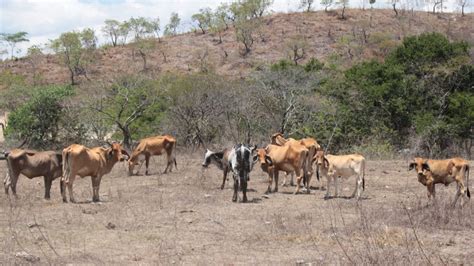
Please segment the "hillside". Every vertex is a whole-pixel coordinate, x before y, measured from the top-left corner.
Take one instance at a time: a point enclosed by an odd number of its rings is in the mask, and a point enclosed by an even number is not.
[[[463,39],[474,44],[474,14],[463,17],[457,14],[429,14],[425,12],[404,12],[396,18],[392,10],[366,10],[352,9],[347,12],[348,20],[339,20],[336,10],[329,13],[322,11],[306,13],[276,14],[265,17],[260,33],[256,34],[251,53],[244,57],[239,54],[241,46],[236,40],[234,30],[231,28],[224,32],[222,38],[223,42],[219,44],[216,36],[207,33],[191,32],[164,38],[156,42],[156,47],[150,54],[148,60],[149,71],[154,73],[167,72],[196,72],[204,68],[213,70],[219,74],[237,77],[242,77],[263,63],[272,63],[287,57],[286,47],[290,39],[305,39],[307,46],[303,62],[312,57],[325,61],[334,51],[346,58],[345,64],[351,64],[359,60],[379,56],[381,51],[388,50],[406,36],[435,31],[440,32],[455,40]],[[117,74],[138,72],[142,70],[142,59],[133,53],[133,45],[122,47],[110,47],[97,49],[97,60],[87,68],[89,79],[106,81]],[[43,83],[69,83],[68,69],[61,65],[58,57],[54,55],[47,55],[39,59],[37,70]],[[33,72],[32,65],[26,57],[14,61],[6,61],[0,64],[0,70],[9,69],[14,73],[23,75],[32,80]]]

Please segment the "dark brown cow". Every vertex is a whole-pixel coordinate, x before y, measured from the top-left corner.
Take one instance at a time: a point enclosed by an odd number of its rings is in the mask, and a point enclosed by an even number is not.
[[[470,198],[469,183],[469,162],[461,158],[456,158],[441,160],[437,160],[425,159],[417,157],[409,165],[409,170],[415,169],[417,173],[418,181],[427,187],[429,200],[432,195],[434,200],[435,196],[435,184],[441,183],[447,186],[453,182],[457,182],[457,190],[453,205],[454,207],[460,195],[462,195],[461,202],[461,207],[463,204],[463,198],[467,193],[467,197]],[[464,178],[466,183],[464,185]]]
[[[70,201],[74,203],[75,201],[73,194],[73,183],[76,176],[84,177],[87,176],[91,176],[93,191],[93,202],[99,201],[99,189],[102,176],[109,173],[112,169],[116,162],[128,159],[128,153],[122,149],[121,145],[117,143],[113,143],[110,148],[98,147],[92,148],[88,148],[82,145],[74,144],[64,149],[62,154],[63,162],[63,170],[64,174],[63,179],[64,184],[67,185],[69,191]],[[65,189],[62,192],[63,201],[67,202]]]
[[[30,179],[41,176],[44,178],[45,190],[45,199],[50,199],[50,192],[52,181],[62,175],[62,160],[61,153],[53,151],[44,151],[40,152],[36,151],[18,149],[14,149],[5,153],[5,158],[7,162],[8,173],[6,176],[4,181],[5,193],[8,194],[10,186],[14,195],[16,196],[16,186],[20,173]]]

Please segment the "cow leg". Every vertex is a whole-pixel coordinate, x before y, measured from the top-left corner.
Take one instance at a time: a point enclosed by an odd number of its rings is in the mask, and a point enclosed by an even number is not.
[[[292,172],[290,173],[291,177],[290,182],[290,186],[295,186],[294,181],[294,172]]]
[[[331,178],[329,175],[326,177],[327,181],[327,188],[326,193],[324,198],[327,199],[330,197],[330,191],[329,193],[330,188]]]
[[[4,183],[5,194],[7,194],[8,196],[10,186],[11,184],[10,178],[10,174],[8,172],[5,176],[4,180],[3,184]]]
[[[150,155],[146,154],[148,155],[145,155],[145,164],[146,168],[145,175],[148,175],[149,173],[149,167]],[[166,170],[165,168],[165,172],[166,174]]]
[[[73,184],[75,177],[75,175],[71,175],[69,178],[69,182],[67,184],[67,189],[68,187],[70,201],[71,203],[75,203],[76,202],[73,194]]]
[[[237,179],[234,175],[234,193],[232,199],[233,202],[236,202],[237,200],[237,195],[239,187],[239,183],[238,178]]]
[[[457,188],[456,195],[454,201],[452,205],[454,207],[459,197],[461,196],[461,202],[460,204],[462,208],[463,204],[463,200],[465,192],[464,184],[461,182],[457,182]]]
[[[335,188],[335,196],[333,197],[337,198],[338,196],[338,176],[336,175],[334,175],[332,176]]]
[[[92,185],[93,189],[93,194],[92,201],[94,202],[98,202],[100,201],[99,196],[99,190],[100,186],[101,178],[100,176],[91,176]]]
[[[269,168],[268,173],[268,187],[266,192],[264,193],[267,194],[271,193],[271,187],[273,179],[273,170],[270,170]]]
[[[19,173],[17,174],[18,173],[13,173],[11,176],[11,186],[10,184],[12,192],[15,197],[19,197],[17,196],[16,187],[19,175]]]
[[[44,176],[45,192],[45,199],[50,199],[50,191],[52,183],[52,177],[50,177]]]
[[[307,176],[306,177],[306,183],[307,193],[310,193],[310,183],[312,176],[312,172],[308,172]]]
[[[279,171],[275,171],[274,173],[274,177],[275,183],[274,192],[278,192],[278,183],[279,175]]]
[[[294,193],[294,194],[298,194],[300,190],[300,187],[303,176],[303,174],[301,174],[301,170],[297,171],[295,171],[296,176],[297,174],[296,181],[296,189]]]
[[[247,190],[247,182],[246,180],[242,180],[241,179],[241,184],[243,196],[243,201],[244,203],[247,202],[247,194],[246,196]],[[244,179],[248,178],[246,177],[244,177]]]
[[[226,167],[223,171],[223,181],[221,186],[221,190],[224,189],[225,185],[225,182],[227,178],[228,170]]]
[[[285,175],[282,185],[284,188],[286,186],[286,182],[288,177],[288,173],[285,173]]]
[[[360,175],[361,174],[358,174],[356,180],[355,188],[353,194],[352,192],[351,198],[357,197],[357,199],[359,199],[361,194],[362,188],[362,179]]]
[[[64,203],[67,203],[66,193],[66,189],[64,180],[63,180],[61,176],[60,183],[60,190],[62,198]]]

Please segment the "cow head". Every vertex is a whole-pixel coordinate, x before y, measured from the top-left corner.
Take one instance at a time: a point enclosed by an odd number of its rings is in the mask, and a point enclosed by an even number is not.
[[[257,153],[254,158],[255,161],[259,161],[261,165],[262,170],[266,172],[268,171],[268,167],[272,167],[273,165],[273,161],[269,155],[267,149],[259,148],[261,149],[257,149]]]
[[[317,167],[329,168],[329,162],[325,156],[324,153],[324,151],[320,150],[318,150],[314,156],[313,158],[313,162],[316,163]]]
[[[275,145],[282,146],[287,142],[287,139],[285,139],[282,133],[276,133],[271,136],[271,144]]]
[[[224,152],[213,152],[207,149],[206,150],[206,154],[205,152],[204,160],[202,164],[202,167],[206,168],[212,163],[214,163],[219,169],[223,169],[224,166],[222,160],[224,156]]]
[[[409,171],[413,169],[415,169],[417,173],[418,179],[422,184],[426,185],[427,179],[427,175],[430,171],[430,168],[428,164],[427,160],[417,157],[409,164]]]
[[[428,164],[427,160],[426,160],[422,158],[414,158],[414,159],[409,165],[409,171],[413,169],[415,169],[418,175],[422,175],[426,172],[424,171],[430,171],[430,168]]]
[[[129,158],[129,154],[123,149],[120,143],[110,143],[111,147],[107,149],[107,158],[108,160],[123,161],[128,159]]]

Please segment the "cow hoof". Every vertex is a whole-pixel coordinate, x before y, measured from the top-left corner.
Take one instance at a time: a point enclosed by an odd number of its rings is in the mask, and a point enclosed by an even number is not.
[[[63,199],[63,203],[67,203],[69,202],[65,199]]]
[[[232,198],[232,202],[236,202],[238,200],[236,198]]]

